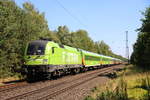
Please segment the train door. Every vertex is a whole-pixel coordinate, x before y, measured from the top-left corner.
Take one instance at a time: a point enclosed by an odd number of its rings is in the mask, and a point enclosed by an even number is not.
[[[57,50],[56,52],[57,47],[52,47],[51,50],[50,57],[50,61],[52,65],[56,65],[57,58],[55,57],[57,57],[56,53],[57,55]]]

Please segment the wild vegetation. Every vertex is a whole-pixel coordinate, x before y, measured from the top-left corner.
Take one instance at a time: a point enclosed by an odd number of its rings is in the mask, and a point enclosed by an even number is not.
[[[127,66],[123,71],[117,73],[118,78],[110,81],[103,86],[98,86],[93,89],[91,95],[85,98],[85,100],[150,100],[150,75],[149,77],[150,72],[146,72],[142,70],[131,65]]]
[[[145,18],[141,19],[142,23],[142,26],[136,31],[140,32],[138,33],[138,37],[136,42],[133,47],[133,51],[134,50],[131,57],[131,63],[139,67],[141,67],[145,69],[149,69],[150,67],[150,7],[148,8],[147,8],[145,12],[141,13],[145,16],[143,17]]]
[[[21,67],[23,63],[23,60],[24,50],[27,43],[32,40],[36,40],[42,38],[46,38],[61,44],[63,44],[78,48],[101,54],[107,55],[118,58],[124,60],[124,58],[120,56],[115,54],[111,51],[109,46],[103,41],[98,42],[94,42],[88,35],[88,32],[84,30],[78,30],[74,32],[70,32],[67,26],[59,26],[57,30],[53,31],[48,28],[48,25],[43,13],[40,13],[32,4],[28,2],[24,3],[22,8],[16,5],[16,3],[12,0],[0,0],[0,78],[9,76],[13,76]]]

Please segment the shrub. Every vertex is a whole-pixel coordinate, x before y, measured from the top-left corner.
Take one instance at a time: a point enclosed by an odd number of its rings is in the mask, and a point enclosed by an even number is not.
[[[97,99],[98,100],[128,100],[127,89],[127,84],[123,78],[121,78],[119,82],[117,83],[119,83],[114,90],[107,89],[109,88],[107,87],[106,91],[104,91],[101,93],[100,94]]]

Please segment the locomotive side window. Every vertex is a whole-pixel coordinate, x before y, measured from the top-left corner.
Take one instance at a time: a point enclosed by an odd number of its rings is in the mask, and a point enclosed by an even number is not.
[[[52,47],[52,54],[56,53],[55,52],[55,48],[58,48],[56,47]]]
[[[56,47],[52,47],[52,54],[54,54],[54,48]]]

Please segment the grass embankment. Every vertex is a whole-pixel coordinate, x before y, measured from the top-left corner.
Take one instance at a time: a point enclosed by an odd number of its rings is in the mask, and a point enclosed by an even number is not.
[[[91,95],[85,98],[85,100],[150,100],[150,71],[143,71],[140,69],[136,69],[138,68],[131,66],[133,65],[129,65],[123,70],[117,73],[118,78],[112,80],[103,86],[98,86],[93,89]]]
[[[0,79],[0,86],[11,83],[15,83],[20,81],[24,79],[24,75],[23,77],[22,75],[17,73],[18,74],[10,75],[12,76],[2,77]]]

